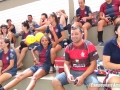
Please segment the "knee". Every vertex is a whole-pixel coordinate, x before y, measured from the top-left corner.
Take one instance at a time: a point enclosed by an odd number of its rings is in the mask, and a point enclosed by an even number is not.
[[[51,48],[51,52],[50,50],[51,54],[55,54],[56,52],[55,48]]]
[[[82,29],[85,31],[88,29],[84,26],[82,26]]]
[[[55,87],[61,86],[61,84],[59,80],[55,78],[52,80],[52,86]]]
[[[75,23],[71,26],[80,26],[80,23],[78,22],[73,22]]]
[[[104,21],[101,21],[101,19],[98,23],[98,27],[101,26],[103,26]]]
[[[21,52],[24,53],[28,50],[27,49],[26,47],[24,48],[23,48]]]
[[[116,76],[112,77],[108,80],[108,83],[112,84],[115,83],[120,83],[120,77]]]
[[[24,74],[21,74],[16,76],[16,80],[21,80]]]
[[[33,75],[32,80],[37,81],[39,79],[37,74],[35,75]]]

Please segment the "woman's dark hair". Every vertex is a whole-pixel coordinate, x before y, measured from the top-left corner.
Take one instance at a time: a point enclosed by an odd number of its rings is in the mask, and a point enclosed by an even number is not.
[[[47,14],[45,13],[40,14],[43,15],[47,18],[48,18]]]
[[[8,32],[8,26],[4,24],[2,25],[1,26],[1,34],[3,34],[2,29],[3,27],[7,29],[6,35]]]
[[[28,30],[30,27],[27,19],[26,21],[22,22],[22,24],[25,28],[26,26]]]
[[[44,37],[46,37],[48,40],[49,41],[48,46],[51,44],[51,39],[46,35],[45,35],[41,38],[40,42],[40,46],[41,44],[43,48],[43,46],[41,42]]]
[[[10,39],[6,38],[2,38],[6,44],[7,42],[8,44],[8,46],[7,46],[9,50],[10,46]]]
[[[117,31],[120,25],[120,21],[115,25],[114,30],[114,32]],[[118,36],[115,32],[116,38],[118,38]]]
[[[58,25],[59,22],[57,16],[53,11],[50,15],[55,18],[55,21]]]

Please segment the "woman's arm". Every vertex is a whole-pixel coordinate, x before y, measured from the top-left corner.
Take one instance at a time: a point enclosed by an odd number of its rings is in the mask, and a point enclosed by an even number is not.
[[[65,32],[63,30],[61,33],[62,37],[58,39],[59,42],[63,41],[66,37],[65,36]]]
[[[13,37],[13,36],[11,32],[8,33],[8,38],[9,38],[11,42]]]
[[[105,68],[114,69],[120,69],[120,64],[115,64],[111,62],[110,61],[110,56],[104,55],[103,56],[103,64]]]
[[[15,26],[11,25],[8,30],[9,31],[11,31],[14,27]]]
[[[0,73],[1,71],[3,66],[2,61],[1,59],[0,61]]]
[[[10,63],[8,67],[3,71],[1,72],[3,73],[11,69],[12,67],[13,69],[14,63],[14,59],[10,60]]]

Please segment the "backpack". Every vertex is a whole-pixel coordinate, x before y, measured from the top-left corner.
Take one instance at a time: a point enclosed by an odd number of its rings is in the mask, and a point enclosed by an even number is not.
[[[96,11],[92,13],[92,26],[97,26],[99,19],[99,11]]]

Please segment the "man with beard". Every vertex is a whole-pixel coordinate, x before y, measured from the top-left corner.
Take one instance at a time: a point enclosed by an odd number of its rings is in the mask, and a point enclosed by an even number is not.
[[[100,88],[96,87],[92,87],[91,84],[98,84],[99,82],[96,75],[94,74],[93,73],[97,65],[96,61],[99,57],[95,47],[90,41],[84,40],[82,38],[82,29],[78,27],[72,27],[71,30],[71,38],[73,42],[66,47],[65,50],[65,55],[64,68],[64,72],[56,76],[52,81],[52,83],[54,90],[65,90],[63,86],[64,85],[73,83],[77,86],[81,86],[84,83],[88,89],[89,90],[97,90]]]

